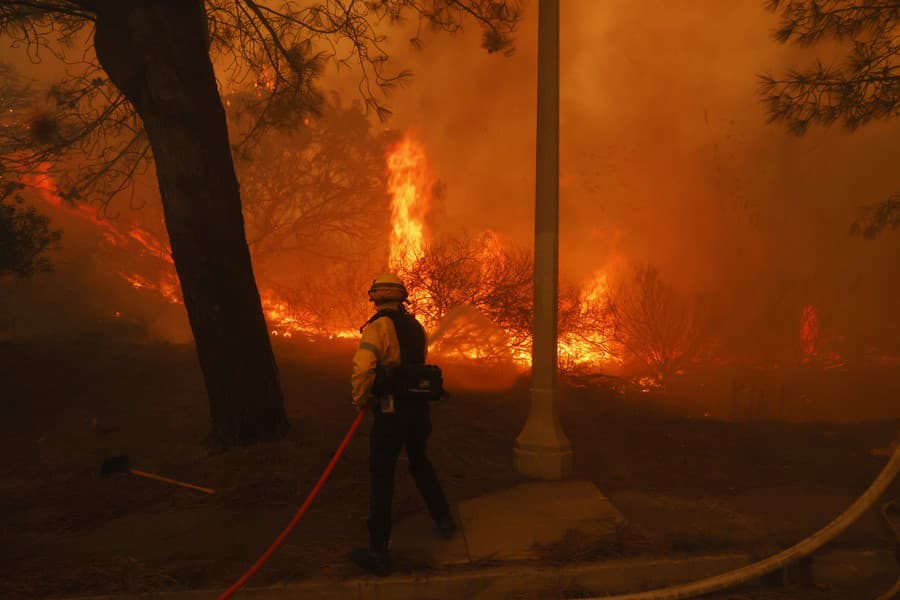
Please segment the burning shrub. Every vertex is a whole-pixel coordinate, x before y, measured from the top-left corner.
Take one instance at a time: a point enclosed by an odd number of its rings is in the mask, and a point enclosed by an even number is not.
[[[699,338],[695,308],[677,293],[673,288],[662,280],[657,269],[648,265],[637,269],[633,278],[619,287],[612,300],[616,316],[616,338],[626,350],[652,368],[660,382],[667,380],[684,360],[690,356],[696,348]]]
[[[493,232],[488,231],[475,238],[465,233],[456,238],[447,236],[429,245],[407,266],[401,265],[400,274],[410,291],[413,310],[422,317],[429,328],[436,327],[455,307],[468,306],[483,314],[497,327],[508,334],[510,348],[519,348],[530,342],[533,262],[531,254],[520,248],[504,246]]]
[[[359,327],[372,314],[366,293],[374,272],[378,272],[377,266],[366,261],[354,262],[332,262],[326,269],[301,270],[284,285],[273,286],[268,294],[263,297],[266,316],[271,326],[282,335],[299,332],[320,337],[357,337]]]
[[[604,275],[598,274],[590,285],[583,287],[567,285],[561,289],[559,299],[559,314],[558,329],[560,333],[559,354],[559,370],[564,373],[573,373],[586,370],[594,370],[600,364],[618,360],[620,350],[615,343],[619,317]]]
[[[503,244],[495,233],[488,231],[476,237],[465,234],[458,237],[447,236],[425,247],[408,266],[400,269],[410,291],[414,311],[421,316],[431,330],[435,350],[446,354],[483,359],[511,359],[528,363],[531,347],[533,288],[533,257],[527,250]],[[559,303],[559,356],[561,370],[568,372],[596,367],[615,358],[613,346],[617,315],[606,286],[606,278],[600,273],[588,286],[562,285]]]

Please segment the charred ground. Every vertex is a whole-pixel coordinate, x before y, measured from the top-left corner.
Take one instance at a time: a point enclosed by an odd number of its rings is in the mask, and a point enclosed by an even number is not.
[[[0,368],[6,417],[0,451],[3,544],[2,596],[18,598],[226,586],[254,560],[286,523],[319,474],[353,417],[345,372],[353,344],[339,343],[309,348],[298,342],[278,347],[291,430],[286,440],[210,455],[201,445],[208,417],[201,376],[192,346],[117,341],[109,333],[53,343],[5,343],[0,346]],[[747,549],[764,554],[797,540],[771,534],[793,512],[824,511],[825,519],[833,516],[835,495],[855,496],[862,491],[885,463],[870,450],[888,445],[897,432],[897,419],[844,425],[760,420],[731,422],[692,416],[683,399],[638,393],[623,396],[596,379],[564,378],[560,417],[576,449],[576,478],[594,481],[631,519],[634,527],[607,545],[585,547],[574,540],[565,548],[547,548],[548,562],[648,553],[667,554]],[[447,379],[454,396],[436,409],[431,454],[454,502],[505,488],[522,481],[511,465],[511,447],[527,413],[527,378],[512,379],[510,388],[472,392],[453,385],[465,375],[450,366]],[[259,584],[327,575],[358,576],[346,554],[365,537],[368,425],[363,426],[306,519],[254,581]],[[758,508],[763,524],[758,536],[690,527],[697,515],[684,512],[680,531],[659,529],[639,500],[652,493],[683,502],[701,499],[710,503],[783,486],[809,491],[811,495],[762,499]],[[218,489],[212,497],[125,475],[102,479],[98,471],[105,455],[128,454],[134,467]],[[395,514],[399,517],[421,509],[420,500],[400,461]],[[889,538],[863,539],[850,533],[840,543],[854,545],[889,544]],[[409,557],[399,557],[399,571],[431,569]],[[835,402],[853,402],[859,411],[872,404],[869,392]],[[807,504],[810,498],[822,497],[821,507]]]

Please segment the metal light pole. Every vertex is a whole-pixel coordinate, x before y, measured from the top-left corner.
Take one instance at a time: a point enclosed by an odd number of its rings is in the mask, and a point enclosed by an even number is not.
[[[531,405],[527,421],[515,444],[514,454],[517,471],[527,476],[543,479],[563,479],[571,472],[573,452],[569,441],[562,430],[555,401],[557,376],[558,246],[559,155],[559,0],[539,0],[539,24],[535,226],[534,285],[534,308]]]

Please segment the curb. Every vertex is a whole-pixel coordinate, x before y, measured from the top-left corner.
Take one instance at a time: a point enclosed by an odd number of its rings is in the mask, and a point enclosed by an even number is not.
[[[749,552],[676,558],[641,558],[619,559],[552,567],[519,564],[435,575],[424,574],[398,575],[384,578],[324,579],[262,587],[246,587],[233,596],[239,600],[283,600],[296,598],[330,600],[439,600],[460,598],[482,600],[515,596],[531,597],[542,591],[586,591],[597,595],[634,592],[692,582],[751,564],[755,559]],[[815,584],[851,586],[875,580],[892,582],[897,578],[899,570],[891,551],[870,549],[850,550],[839,549],[814,557],[812,572]],[[213,589],[79,597],[66,600],[214,600],[225,588]]]

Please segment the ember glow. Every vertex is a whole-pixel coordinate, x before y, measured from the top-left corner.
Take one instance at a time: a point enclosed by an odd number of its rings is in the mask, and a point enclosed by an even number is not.
[[[390,269],[401,273],[411,268],[427,251],[430,235],[427,219],[432,207],[432,191],[437,180],[428,162],[426,149],[409,134],[389,149],[386,158],[388,172],[387,185],[391,200],[391,224],[387,264]],[[48,170],[25,179],[25,183],[39,192],[39,196],[48,204],[84,219],[100,229],[107,245],[155,259],[153,268],[145,268],[140,272],[118,269],[117,274],[133,288],[154,293],[171,303],[183,303],[169,246],[147,230],[132,224],[104,218],[94,209],[86,205],[66,203],[61,196]],[[440,323],[425,321],[425,326],[441,343],[434,344],[436,352],[446,358],[485,361],[511,361],[527,368],[531,360],[530,338],[513,345],[514,334],[494,325],[487,317],[471,307],[462,306],[450,311]],[[289,340],[297,335],[316,339],[355,338],[359,332],[350,329],[324,328],[321,320],[260,281],[260,298],[271,335]],[[558,346],[561,362],[570,367],[589,368],[620,363],[621,359],[610,352],[611,345],[599,331],[561,332]],[[496,232],[487,230],[480,233],[477,258],[483,272],[482,281],[490,281],[492,268],[506,260],[504,241]],[[608,300],[609,286],[606,274],[598,269],[579,291],[577,310],[585,315]],[[432,302],[424,286],[411,289],[412,306],[430,306]]]
[[[83,203],[70,203],[63,198],[50,172],[51,165],[45,163],[40,165],[37,173],[22,176],[21,181],[27,187],[35,191],[39,197],[47,204],[92,224],[101,231],[104,242],[111,247],[118,248],[129,253],[152,257],[162,263],[160,268],[152,275],[117,271],[118,275],[136,289],[153,290],[169,302],[174,303],[182,303],[180,291],[171,254],[167,244],[161,241],[148,231],[134,224],[128,224],[102,217],[100,211]]]
[[[164,271],[156,282],[150,280],[137,273],[129,273],[118,271],[118,275],[136,289],[140,289],[151,290],[156,292],[170,303],[179,304],[183,303],[179,290],[178,283],[173,272]]]
[[[801,349],[803,356],[803,360],[807,361],[816,354],[819,331],[819,319],[817,309],[812,305],[807,305],[803,307],[801,314],[800,333]]]
[[[36,192],[38,197],[49,205],[90,223],[101,230],[104,242],[111,247],[118,248],[130,254],[138,254],[156,259],[154,267],[144,272],[117,270],[117,275],[135,289],[154,293],[172,304],[183,304],[180,287],[169,246],[149,231],[138,226],[102,217],[98,211],[83,203],[72,204],[62,198],[55,182],[49,172],[50,165],[42,165],[39,173],[22,176],[22,183]],[[264,313],[272,335],[288,339],[299,333],[328,338],[354,336],[354,331],[321,331],[312,325],[315,321],[314,316],[304,314],[271,290],[261,287],[261,299]],[[122,313],[116,311],[116,316]]]
[[[579,336],[572,333],[563,331],[558,342],[558,351],[561,358],[578,367],[621,362],[620,358],[614,355],[608,350],[612,343],[601,331],[591,331]],[[601,271],[597,271],[591,280],[586,283],[579,294],[579,304],[578,309],[583,316],[596,307],[601,306],[608,300],[609,288],[606,274]]]
[[[124,220],[104,218],[101,211],[85,204],[67,202],[62,196],[46,164],[37,173],[23,176],[21,181],[48,205],[93,225],[102,235],[101,247],[111,252],[114,248],[128,256],[141,256],[140,267],[131,260],[129,269],[114,267],[113,271],[132,288],[157,295],[168,303],[183,304],[181,293],[169,245],[149,230]],[[386,265],[391,271],[407,272],[428,252],[431,241],[429,222],[436,179],[425,148],[409,133],[400,142],[389,148],[385,157],[391,217]],[[498,326],[487,315],[468,305],[452,307],[438,319],[424,318],[424,314],[438,314],[428,290],[441,288],[426,281],[426,285],[411,286],[411,302],[430,334],[432,352],[442,360],[513,363],[526,370],[531,364],[531,340],[527,335]],[[612,284],[603,268],[594,270],[565,304],[567,319],[561,319],[558,344],[559,368],[566,370],[617,372],[625,363],[626,352],[617,340],[608,339],[614,327],[598,318],[610,302]],[[358,331],[329,321],[292,292],[273,287],[263,279],[258,282],[262,307],[271,336],[284,340],[300,338],[321,340],[358,338]],[[830,369],[844,368],[846,361],[832,349],[834,335],[822,329],[819,308],[809,303],[799,312],[800,363]],[[510,255],[503,236],[488,228],[478,233],[474,259],[481,273],[477,280],[491,282]],[[647,393],[663,389],[660,380],[641,372],[631,380],[637,390]],[[117,310],[109,311],[118,319],[122,313]]]

